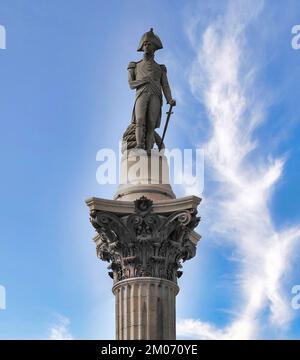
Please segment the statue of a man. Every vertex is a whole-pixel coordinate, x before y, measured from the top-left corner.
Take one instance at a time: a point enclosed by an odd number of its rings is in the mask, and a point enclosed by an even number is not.
[[[145,33],[142,37],[137,51],[144,51],[143,59],[137,62],[130,62],[128,66],[129,84],[131,89],[136,89],[136,97],[133,110],[132,121],[135,125],[136,148],[140,148],[148,150],[152,150],[155,141],[154,134],[154,130],[160,126],[161,120],[162,96],[163,92],[168,104],[175,106],[176,102],[172,97],[167,77],[167,70],[165,65],[160,65],[155,62],[154,57],[155,51],[163,48],[162,42],[158,36],[153,33],[153,29]]]

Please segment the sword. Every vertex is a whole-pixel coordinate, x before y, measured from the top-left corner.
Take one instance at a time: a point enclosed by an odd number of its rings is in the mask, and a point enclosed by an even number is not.
[[[167,117],[166,122],[163,133],[160,144],[159,149],[160,152],[162,147],[162,146],[164,138],[165,138],[166,130],[167,130],[170,118],[173,113],[172,111],[173,105],[170,105],[169,111],[167,113],[166,111]]]

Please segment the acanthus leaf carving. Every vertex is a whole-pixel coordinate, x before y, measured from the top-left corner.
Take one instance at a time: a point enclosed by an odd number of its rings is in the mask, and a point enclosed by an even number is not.
[[[181,263],[195,256],[196,252],[196,246],[190,239],[190,233],[196,227],[199,222],[196,209],[191,209],[179,211],[168,215],[153,213],[152,201],[143,196],[141,198],[135,201],[135,213],[128,215],[121,215],[108,212],[93,210],[90,217],[91,222],[99,235],[96,242],[97,256],[102,260],[110,262],[109,268],[110,270],[109,275],[113,278],[115,282],[128,278],[144,276],[163,278],[176,282],[178,277],[182,276]]]

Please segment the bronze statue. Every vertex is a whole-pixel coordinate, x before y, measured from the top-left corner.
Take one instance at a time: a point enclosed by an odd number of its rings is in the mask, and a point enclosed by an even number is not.
[[[176,102],[172,97],[167,77],[167,70],[165,65],[160,65],[154,61],[154,55],[155,51],[164,48],[160,39],[150,28],[150,31],[145,33],[142,37],[137,51],[144,51],[143,59],[137,62],[130,62],[128,66],[128,79],[130,88],[136,90],[136,97],[133,109],[132,118],[132,123],[127,129],[123,136],[123,142],[127,142],[126,148],[141,148],[149,151],[153,148],[155,141],[160,148],[161,137],[154,130],[160,126],[161,120],[161,110],[163,102],[162,97],[162,91],[169,105],[175,106]]]

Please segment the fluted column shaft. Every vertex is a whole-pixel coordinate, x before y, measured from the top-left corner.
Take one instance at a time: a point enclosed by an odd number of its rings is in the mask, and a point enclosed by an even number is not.
[[[148,277],[139,277],[120,281],[115,284],[112,290],[116,298],[116,339],[121,340],[176,340],[176,296],[179,290],[178,286],[170,280]]]

